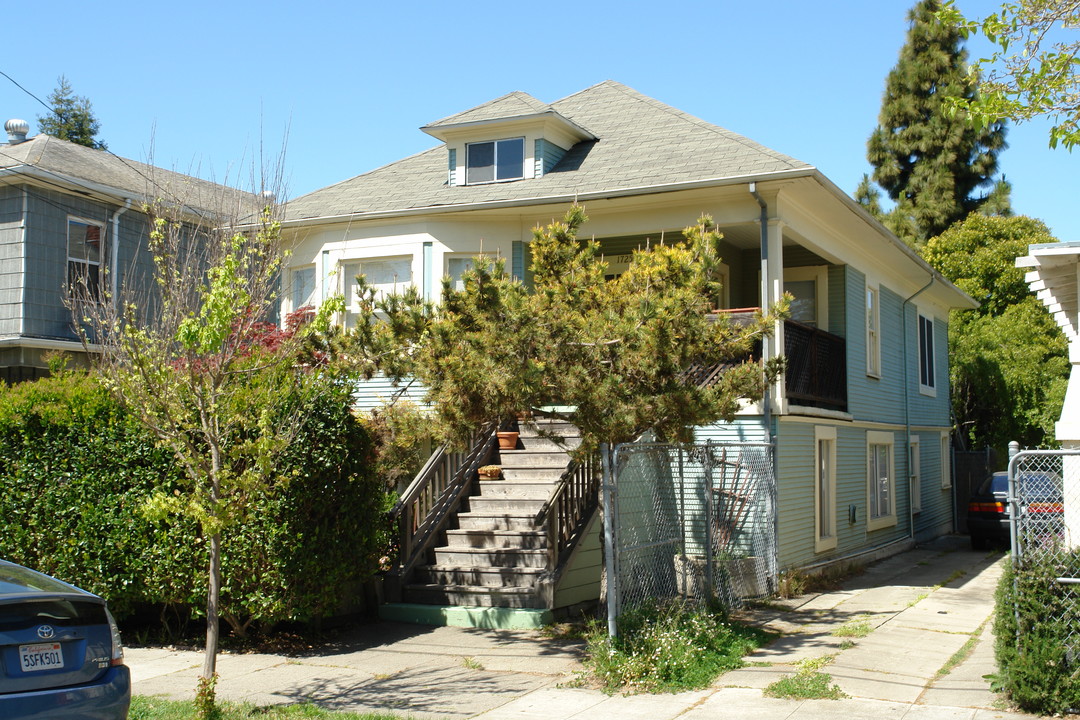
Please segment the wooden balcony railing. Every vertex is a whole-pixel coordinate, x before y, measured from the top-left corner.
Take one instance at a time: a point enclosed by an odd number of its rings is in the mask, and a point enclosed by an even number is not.
[[[785,378],[787,400],[791,403],[841,411],[847,411],[846,345],[845,339],[822,330],[787,319],[784,326],[784,341],[786,360]]]

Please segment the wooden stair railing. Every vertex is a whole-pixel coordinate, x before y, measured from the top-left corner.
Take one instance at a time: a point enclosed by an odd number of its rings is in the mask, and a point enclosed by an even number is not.
[[[549,576],[540,591],[546,594],[549,608],[553,605],[553,595],[557,574],[561,570],[574,546],[580,538],[586,524],[599,504],[599,490],[601,479],[599,456],[591,455],[580,461],[572,461],[560,478],[548,499],[535,517],[536,527],[543,527],[546,534]]]
[[[446,444],[438,448],[428,460],[390,512],[391,523],[397,523],[398,543],[397,559],[389,571],[384,586],[387,601],[400,602],[402,589],[409,575],[434,545],[451,516],[468,492],[479,467],[487,463],[496,444],[495,423],[481,429],[467,452],[452,452]]]

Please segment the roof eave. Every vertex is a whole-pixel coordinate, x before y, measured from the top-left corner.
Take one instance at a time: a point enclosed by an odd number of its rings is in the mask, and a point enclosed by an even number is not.
[[[805,167],[757,174],[715,178],[657,185],[651,185],[586,192],[569,192],[553,195],[446,205],[431,205],[415,208],[406,208],[368,212],[358,212],[283,220],[282,227],[331,224],[353,220],[376,220],[423,215],[465,212],[489,209],[496,209],[575,202],[581,203],[591,201],[715,187],[721,187],[748,183],[790,179],[811,176],[817,172],[815,168]]]

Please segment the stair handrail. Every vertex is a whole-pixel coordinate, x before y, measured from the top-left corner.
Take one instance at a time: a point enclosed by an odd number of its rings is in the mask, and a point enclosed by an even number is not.
[[[442,445],[433,453],[390,511],[391,522],[397,521],[399,525],[399,544],[396,566],[390,571],[402,579],[409,573],[433,542],[438,532],[469,487],[479,467],[488,459],[496,441],[496,423],[489,423],[478,432],[467,452],[452,452],[449,444]]]
[[[535,525],[544,527],[548,536],[548,547],[553,556],[550,567],[554,569],[559,559],[572,545],[582,524],[598,505],[600,478],[598,470],[598,456],[588,455],[582,459],[572,461],[560,477],[550,495],[535,517]]]

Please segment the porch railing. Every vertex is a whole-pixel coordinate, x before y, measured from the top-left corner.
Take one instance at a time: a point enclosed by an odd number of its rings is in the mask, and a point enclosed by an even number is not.
[[[844,339],[825,331],[787,319],[784,326],[784,342],[787,361],[785,373],[786,393],[789,402],[811,406],[842,411],[847,411],[846,348]]]
[[[433,545],[454,511],[468,492],[479,467],[487,462],[496,444],[495,425],[491,424],[480,431],[468,451],[453,453],[446,444],[439,448],[428,460],[391,511],[391,521],[397,523],[398,545],[397,559],[388,573],[398,581],[396,588],[392,582],[387,588],[388,595],[400,595],[400,585]]]
[[[577,539],[584,524],[598,505],[600,481],[600,466],[598,457],[591,455],[580,461],[573,461],[562,475],[549,498],[537,514],[535,519],[536,525],[545,527],[552,568],[556,567],[563,554],[572,548]]]

